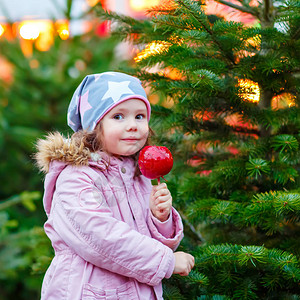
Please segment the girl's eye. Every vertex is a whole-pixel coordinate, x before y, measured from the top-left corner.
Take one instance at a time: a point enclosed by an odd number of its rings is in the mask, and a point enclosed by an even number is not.
[[[113,116],[113,119],[119,120],[123,119],[123,116],[121,114],[117,114]]]
[[[145,115],[143,114],[138,114],[136,117],[136,119],[140,119],[140,120],[145,118]]]

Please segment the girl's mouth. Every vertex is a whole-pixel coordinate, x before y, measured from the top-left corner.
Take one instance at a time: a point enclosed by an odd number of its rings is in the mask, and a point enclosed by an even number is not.
[[[131,143],[136,142],[139,140],[136,138],[129,138],[125,139],[122,139],[122,141],[129,142],[133,142]]]

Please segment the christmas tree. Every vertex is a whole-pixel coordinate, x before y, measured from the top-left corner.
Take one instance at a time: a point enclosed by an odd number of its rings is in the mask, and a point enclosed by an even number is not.
[[[153,92],[173,105],[154,105],[151,124],[156,133],[155,143],[169,147],[174,155],[175,165],[168,179],[168,185],[172,192],[175,207],[180,211],[185,223],[185,238],[181,247],[196,256],[196,266],[187,278],[174,277],[164,283],[164,298],[169,299],[299,299],[300,268],[299,264],[300,246],[299,232],[300,204],[299,156],[300,100],[300,1],[267,0],[257,1],[240,0],[233,2],[222,0],[216,1],[256,20],[251,26],[238,22],[228,21],[223,17],[207,13],[205,1],[177,0],[150,9],[148,20],[139,20],[105,11],[99,7],[95,10],[100,18],[110,20],[114,23],[112,34],[134,43],[139,50],[132,68],[125,70],[137,76],[152,88]]]

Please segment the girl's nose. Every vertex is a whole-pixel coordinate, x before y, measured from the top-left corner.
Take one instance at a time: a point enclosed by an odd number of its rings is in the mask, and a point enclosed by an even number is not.
[[[126,125],[126,129],[129,131],[136,131],[137,129],[137,123],[135,118],[132,118],[128,119],[128,121]]]

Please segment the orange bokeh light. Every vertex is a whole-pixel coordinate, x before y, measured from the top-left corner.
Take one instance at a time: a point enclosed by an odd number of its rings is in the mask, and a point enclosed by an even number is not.
[[[273,109],[282,109],[284,108],[296,106],[295,99],[296,101],[296,96],[292,94],[288,93],[283,93],[281,94],[276,96],[272,98],[272,100],[271,105]]]
[[[130,0],[129,3],[131,9],[136,12],[141,12],[146,10],[154,6],[157,6],[159,4],[160,0]]]
[[[2,36],[5,31],[5,29],[3,25],[1,23],[0,26],[0,38]]]
[[[248,79],[239,79],[238,82],[239,88],[240,86],[242,90],[239,94],[239,95],[243,100],[251,102],[259,102],[260,98],[260,91],[259,87],[257,83],[252,81]]]
[[[64,20],[58,20],[60,21],[56,21],[55,26],[56,29],[60,38],[63,40],[67,40],[69,37],[70,36],[69,25],[68,21]]]
[[[19,24],[19,33],[21,37],[22,38],[26,40],[35,40],[39,37],[40,31],[39,24],[36,23],[36,21],[24,21]]]
[[[99,2],[101,1],[98,0],[86,0],[86,2],[87,2],[89,6],[93,7],[94,6]]]
[[[13,80],[13,66],[5,57],[1,56],[0,57],[0,80],[1,80],[7,83],[11,83]]]
[[[32,47],[34,42],[35,47],[40,51],[46,51],[50,48],[54,41],[53,32],[53,25],[52,21],[48,20],[28,20],[20,22],[17,26],[18,30],[21,39],[21,45],[23,52],[26,56],[30,56],[32,53]]]

